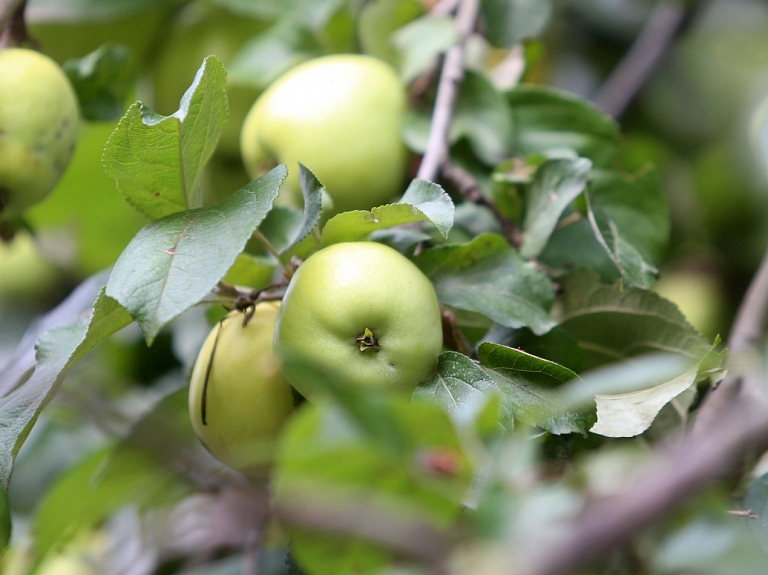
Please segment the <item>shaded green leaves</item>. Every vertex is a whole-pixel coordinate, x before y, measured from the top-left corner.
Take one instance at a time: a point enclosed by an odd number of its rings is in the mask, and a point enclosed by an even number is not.
[[[608,285],[601,282],[593,272],[579,271],[562,277],[563,298],[560,325],[576,342],[583,352],[583,368],[587,369],[652,352],[667,352],[681,355],[693,361],[699,361],[709,353],[711,344],[689,324],[677,307],[654,292],[639,288],[621,288],[619,284]]]
[[[121,44],[107,43],[80,59],[67,61],[63,68],[75,89],[84,120],[103,121],[117,119],[124,113],[126,100],[134,85],[135,75],[134,63],[130,50]]]
[[[86,321],[68,326],[57,327],[44,332],[37,341],[37,356],[34,371],[24,383],[0,400],[0,475],[3,486],[7,487],[15,457],[42,409],[54,394],[69,369],[106,338],[131,322],[130,316],[117,302],[102,292],[94,303],[92,312]]]
[[[458,38],[452,17],[446,16],[436,16],[426,15],[410,22],[396,31],[391,37],[400,55],[401,77],[405,83],[411,82],[429,66],[439,54],[446,51],[458,42]]]
[[[542,334],[554,327],[555,321],[548,315],[548,310],[554,298],[554,292],[552,284],[545,274],[532,263],[527,262],[514,252],[503,237],[495,234],[483,234],[464,245],[435,247],[424,251],[414,261],[433,283],[441,303],[461,310],[482,314],[502,326],[513,328],[528,327],[536,334]]]
[[[202,169],[214,150],[227,115],[227,102],[225,89],[226,73],[220,60],[213,55],[205,59],[192,84],[182,98],[179,110],[171,116],[160,116],[138,101],[128,109],[105,146],[102,158],[104,168],[115,181],[126,201],[148,219],[157,219],[191,208],[198,208],[203,204],[199,180]]]
[[[362,210],[346,212],[336,215],[327,222],[322,231],[322,242],[323,246],[348,241],[359,241],[365,239],[374,231],[417,222],[430,222],[443,237],[447,236],[453,224],[454,205],[447,193],[437,184],[423,180],[415,179],[411,183],[399,203],[376,207],[369,211]]]
[[[507,157],[512,147],[513,129],[513,122],[508,101],[485,76],[468,70],[460,87],[450,128],[449,140],[452,145],[463,139],[467,141],[475,155],[487,165],[494,165]],[[426,150],[431,124],[431,109],[418,111],[409,110],[406,114],[403,130],[403,137],[407,145],[416,152],[422,153]]]
[[[42,554],[64,543],[81,529],[95,527],[124,506],[135,505],[141,509],[156,507],[176,500],[187,492],[189,488],[172,469],[197,442],[189,421],[187,406],[187,392],[185,388],[167,396],[155,405],[145,417],[138,421],[125,439],[91,454],[69,470],[56,481],[40,503],[34,521],[34,529],[37,550]]]
[[[139,232],[123,252],[114,267],[107,286],[107,293],[121,303],[139,324],[148,343],[152,342],[162,327],[172,319],[202,299],[227,272],[269,210],[287,173],[282,165],[211,207],[179,212],[150,223]]]
[[[513,141],[513,150],[516,155],[525,155],[538,153],[547,154],[555,150],[570,149],[576,151],[578,155],[588,158],[597,166],[609,165],[618,151],[619,139],[618,125],[608,116],[583,99],[554,89],[538,86],[520,86],[506,94],[511,107],[514,130]]]
[[[394,553],[373,542],[389,538],[397,549],[408,551],[409,537],[402,538],[407,532],[427,534],[443,532],[458,516],[471,479],[471,466],[464,453],[457,433],[448,415],[436,406],[404,400],[391,400],[382,403],[404,448],[401,452],[386,449],[334,403],[322,402],[305,406],[289,424],[282,438],[274,476],[274,504],[279,514],[288,512],[293,519],[289,526],[294,556],[307,573],[313,575],[341,575],[374,571],[392,560]],[[308,525],[312,516],[325,518],[321,525]],[[426,538],[410,549],[418,553]],[[351,516],[355,518],[353,530],[347,522]]]
[[[522,40],[534,37],[541,33],[550,20],[553,10],[552,0],[482,0],[481,7],[486,27],[486,35],[489,41],[496,46],[510,48]]]
[[[475,362],[463,355],[455,352],[446,352],[441,355],[435,377],[428,382],[422,383],[416,391],[414,397],[436,403],[460,421],[478,412],[492,396],[499,396],[501,409],[500,422],[509,429],[516,420],[545,429],[555,434],[574,433],[586,434],[595,421],[594,406],[567,411],[562,409],[559,388],[565,383],[579,378],[574,372],[553,362],[534,356],[523,351],[491,343],[483,343],[478,350],[479,362]]]
[[[667,198],[655,170],[646,170],[634,176],[608,170],[594,170],[590,175],[585,216],[576,213],[558,226],[539,258],[550,266],[557,268],[589,267],[598,272],[606,283],[621,278],[628,286],[649,287],[657,274],[653,262],[661,256],[669,236],[669,214]]]
[[[575,159],[556,159],[548,161],[538,168],[530,189],[527,194],[527,207],[523,227],[523,233],[520,254],[526,258],[536,257],[542,251],[566,207],[584,190],[591,167],[591,162],[583,158]]]

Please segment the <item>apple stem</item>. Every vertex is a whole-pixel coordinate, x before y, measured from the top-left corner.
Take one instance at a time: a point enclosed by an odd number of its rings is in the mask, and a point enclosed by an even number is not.
[[[29,39],[24,18],[24,13],[26,6],[27,0],[11,0],[0,3],[0,48],[5,48],[19,46]]]

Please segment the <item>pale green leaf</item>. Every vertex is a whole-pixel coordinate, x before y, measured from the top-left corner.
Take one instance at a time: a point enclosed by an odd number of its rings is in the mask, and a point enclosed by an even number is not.
[[[199,179],[204,166],[216,147],[227,113],[227,102],[225,89],[226,73],[220,60],[213,55],[205,59],[192,84],[182,98],[179,110],[171,116],[157,115],[139,101],[130,107],[105,145],[102,160],[105,170],[116,181],[118,188],[128,203],[148,219],[157,219],[191,208],[202,206],[202,195]]]
[[[434,60],[438,55],[444,52],[457,43],[458,38],[452,17],[446,16],[436,16],[426,15],[410,22],[395,32],[392,37],[394,43],[400,54],[400,61],[401,65],[400,74],[404,82],[408,83],[422,73]]]
[[[412,181],[399,203],[376,207],[367,212],[363,210],[344,212],[333,217],[324,226],[322,232],[322,243],[325,246],[341,242],[365,240],[375,231],[417,222],[431,222],[442,235],[446,237],[453,223],[454,204],[447,194],[438,184],[417,179]]]

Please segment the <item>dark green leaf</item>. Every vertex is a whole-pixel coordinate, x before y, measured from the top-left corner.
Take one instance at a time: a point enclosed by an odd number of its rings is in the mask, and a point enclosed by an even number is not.
[[[541,86],[520,86],[506,94],[511,106],[514,135],[513,148],[514,154],[520,156],[541,153],[546,154],[553,151],[565,149],[575,150],[579,156],[587,157],[597,166],[609,166],[617,153],[619,141],[619,129],[615,121],[588,102],[565,92]]]
[[[607,170],[594,170],[589,185],[588,207],[592,209],[587,218],[573,217],[554,232],[539,259],[554,268],[588,267],[598,272],[603,280],[607,282],[622,278],[631,285],[648,286],[655,274],[653,262],[661,256],[669,236],[670,224],[669,212],[665,193],[654,170],[646,170],[635,176]]]
[[[561,326],[577,343],[583,352],[584,361],[583,368],[587,369],[648,353],[663,352],[679,354],[696,362],[707,356],[712,345],[692,327],[675,305],[652,291],[639,288],[624,288],[618,283],[608,285],[601,282],[594,272],[580,270],[564,276],[561,280],[563,291]]]
[[[557,324],[547,313],[554,297],[554,292],[551,282],[544,273],[531,263],[525,261],[513,251],[504,238],[495,234],[483,234],[465,245],[436,247],[424,251],[414,261],[433,282],[441,303],[462,310],[481,314],[501,325],[514,328],[528,327],[537,334],[543,334]]]
[[[64,66],[65,71],[75,89],[84,119],[94,121],[105,121],[119,118],[125,110],[125,103],[135,81],[135,73],[134,64],[130,49],[120,44],[107,43],[103,45],[95,51],[80,59],[67,61]]]
[[[513,123],[509,102],[493,85],[486,77],[478,73],[467,70],[458,94],[450,129],[449,140],[452,145],[465,138],[475,155],[487,165],[493,165],[506,158],[512,149]],[[418,153],[424,153],[427,146],[431,124],[431,108],[420,110],[409,109],[406,113],[403,128],[403,138],[409,148]]]
[[[538,36],[544,29],[550,20],[553,10],[552,0],[482,0],[481,8],[486,26],[486,34],[491,43],[496,46],[510,48],[522,40]]]
[[[447,351],[442,353],[439,359],[436,374],[431,380],[421,383],[414,393],[414,399],[431,402],[439,406],[459,422],[464,423],[476,416],[488,402],[492,396],[502,394],[492,376],[475,361],[458,352]],[[514,424],[513,411],[507,402],[502,401],[499,422],[510,430]]]
[[[461,85],[455,108],[453,121],[451,125],[451,142],[463,137],[468,140],[474,152],[480,160],[489,165],[494,165],[508,156],[512,146],[513,124],[509,103],[484,75],[467,70]]]
[[[386,205],[374,208],[370,211],[356,211],[344,212],[333,217],[327,222],[322,231],[322,245],[328,245],[348,241],[358,241],[368,238],[372,232],[406,224],[427,221],[433,224],[443,237],[447,237],[453,222],[454,205],[447,193],[438,185],[431,182],[416,179],[412,181],[399,203]]]
[[[478,352],[481,365],[489,370],[495,383],[505,396],[505,402],[513,412],[515,418],[547,430],[554,434],[575,433],[586,434],[596,420],[594,406],[582,407],[576,410],[562,412],[559,389],[563,384],[578,379],[577,375],[569,369],[555,363],[529,354],[523,351],[496,344],[484,343],[479,348]]]
[[[107,287],[107,293],[123,304],[140,325],[148,343],[152,342],[164,325],[203,298],[227,272],[269,210],[287,173],[285,166],[281,165],[213,206],[174,214],[150,223],[142,229],[127,247],[114,266]]]
[[[0,492],[0,553],[4,552],[10,542],[12,531],[12,526],[10,504],[7,492],[4,488]]]
[[[191,208],[202,206],[202,195],[199,180],[203,167],[214,151],[227,115],[227,102],[225,89],[226,73],[220,60],[213,55],[205,59],[192,84],[182,98],[179,110],[171,116],[157,115],[139,101],[131,106],[123,117],[104,148],[103,161],[104,168],[117,183],[118,188],[128,203],[148,219],[157,219]]]
[[[631,244],[625,240],[615,222],[602,212],[594,209],[587,195],[587,212],[588,220],[596,239],[618,271],[623,281],[627,286],[648,288],[652,286],[658,274],[658,270]]]
[[[547,161],[538,168],[533,182],[527,194],[527,206],[525,219],[523,223],[523,241],[519,251],[524,258],[533,258],[539,255],[548,241],[564,209],[584,190],[591,167],[591,162],[583,158],[573,160],[567,159],[555,159]]]

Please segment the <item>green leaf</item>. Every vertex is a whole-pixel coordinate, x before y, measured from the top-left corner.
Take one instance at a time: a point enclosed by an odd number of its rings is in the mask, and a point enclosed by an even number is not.
[[[652,291],[640,288],[624,288],[618,283],[608,285],[601,282],[595,273],[587,270],[579,270],[561,278],[563,293],[560,325],[576,342],[583,352],[583,368],[588,369],[648,353],[665,352],[681,355],[695,362],[699,361],[710,353],[711,344],[690,325],[676,306]]]
[[[510,48],[522,40],[538,36],[548,24],[553,12],[553,5],[551,0],[482,0],[481,7],[486,27],[486,36],[493,45],[500,47]]]
[[[483,234],[466,244],[435,247],[424,251],[413,260],[433,282],[441,303],[462,310],[481,314],[501,325],[513,328],[528,327],[535,333],[541,335],[557,325],[547,312],[554,298],[553,286],[547,276],[533,264],[525,261],[513,251],[504,238],[495,234]]]
[[[514,131],[513,151],[515,155],[521,156],[540,153],[546,154],[554,150],[567,149],[575,150],[579,156],[589,158],[597,166],[609,166],[617,154],[619,142],[619,128],[615,121],[588,102],[565,92],[541,86],[520,86],[506,94],[511,106]]]
[[[458,39],[453,20],[450,16],[437,16],[425,15],[407,24],[395,32],[392,39],[400,54],[401,67],[400,72],[401,77],[405,83],[411,82],[430,66],[436,57],[450,48],[457,43]]]
[[[387,62],[396,67],[400,67],[400,55],[393,41],[393,33],[398,29],[424,14],[424,5],[417,0],[374,0],[363,5],[360,11],[358,22],[358,35],[363,52]]]
[[[458,422],[462,424],[472,421],[493,395],[504,396],[491,375],[476,362],[461,353],[446,350],[440,356],[435,375],[431,380],[420,383],[413,395],[414,399],[428,402],[438,405]],[[508,403],[502,401],[499,423],[507,429],[512,429],[514,422],[513,412]]]
[[[333,517],[355,515],[355,535],[336,535],[296,522],[288,526],[295,558],[309,575],[341,575],[375,572],[393,559],[393,552],[366,540],[366,534],[403,526],[413,529],[423,524],[436,531],[448,527],[458,518],[472,475],[471,466],[463,452],[460,440],[447,414],[436,406],[400,399],[385,405],[405,434],[407,450],[399,454],[381,449],[333,403],[321,402],[303,407],[288,425],[282,437],[274,477],[274,501],[277,508],[299,509],[301,513],[318,514],[333,523]]]
[[[4,552],[10,542],[12,531],[12,525],[10,505],[6,489],[3,488],[0,492],[0,553]]]
[[[139,324],[148,343],[152,342],[164,325],[203,298],[227,272],[269,210],[287,173],[286,167],[282,165],[213,206],[173,214],[150,223],[141,230],[123,252],[113,268],[107,287],[107,293],[121,303]]]
[[[76,324],[52,328],[44,332],[37,341],[37,356],[34,370],[26,381],[0,400],[0,482],[7,488],[15,457],[33,426],[40,412],[56,392],[68,369],[106,338],[131,322],[130,316],[115,300],[105,295],[102,291],[93,305],[92,312],[86,320]]]
[[[467,70],[463,81],[460,85],[449,134],[449,141],[452,145],[464,137],[476,156],[487,165],[494,165],[508,156],[512,148],[513,124],[510,107],[507,100],[483,74]],[[428,109],[417,110],[409,109],[406,113],[403,128],[403,138],[409,148],[418,153],[424,153],[428,144],[432,107]]]
[[[566,412],[562,410],[559,389],[566,383],[578,379],[577,374],[558,364],[532,355],[520,350],[492,343],[482,343],[478,351],[481,366],[489,369],[495,383],[505,396],[505,400],[517,420],[546,429],[554,434],[577,433],[586,434],[596,420],[594,406],[583,407]]]
[[[602,212],[594,209],[587,194],[587,210],[588,220],[599,244],[604,250],[617,269],[624,283],[628,286],[650,288],[653,284],[658,274],[658,270],[630,243],[625,240],[615,222]]]
[[[555,159],[547,161],[539,167],[527,195],[527,206],[523,229],[522,244],[520,248],[521,255],[526,258],[534,258],[540,254],[552,234],[563,211],[585,188],[591,167],[591,162],[583,158],[577,159]]]
[[[280,19],[266,31],[260,33],[241,47],[227,68],[229,80],[238,85],[246,85],[261,89],[265,88],[281,74],[317,53],[319,49],[317,41],[310,31],[298,25],[294,20]]]
[[[138,101],[128,109],[105,146],[102,159],[105,171],[116,181],[119,190],[129,204],[148,219],[157,219],[191,208],[202,206],[202,195],[199,180],[203,167],[215,149],[227,115],[227,102],[225,89],[226,73],[220,60],[213,55],[205,59],[192,84],[182,98],[179,110],[171,116],[160,116]]]
[[[67,61],[63,67],[76,92],[83,118],[92,121],[105,121],[119,118],[125,110],[125,102],[135,83],[135,68],[130,49],[121,44],[107,43],[80,59]]]
[[[375,231],[411,223],[427,221],[433,224],[443,237],[447,237],[453,223],[454,205],[447,193],[437,184],[423,180],[415,179],[411,183],[399,203],[376,207],[369,211],[363,210],[344,212],[333,217],[325,225],[322,231],[322,245],[326,246],[336,243],[351,241],[360,241],[367,238]]]
[[[630,175],[608,170],[593,170],[589,184],[588,207],[590,211],[587,218],[571,218],[554,232],[539,259],[550,267],[564,269],[582,267],[588,267],[598,272],[603,280],[609,282],[622,278],[630,285],[646,287],[655,275],[653,261],[661,257],[666,246],[670,229],[670,218],[666,195],[655,170],[646,170],[636,175]]]
[[[462,137],[466,137],[478,158],[488,165],[494,165],[507,157],[512,146],[513,126],[510,106],[505,98],[493,85],[489,79],[479,73],[467,70],[461,85],[455,107],[454,117],[451,127],[451,141],[455,141]]]

